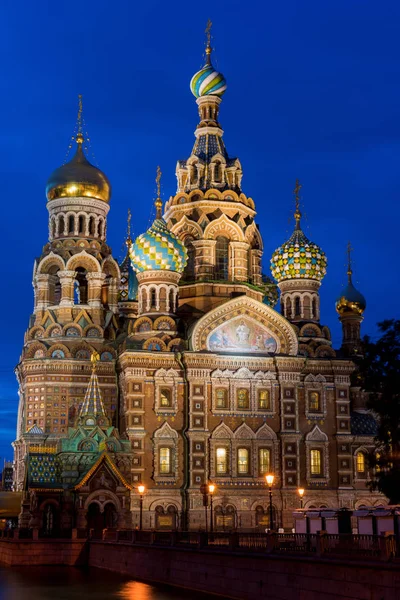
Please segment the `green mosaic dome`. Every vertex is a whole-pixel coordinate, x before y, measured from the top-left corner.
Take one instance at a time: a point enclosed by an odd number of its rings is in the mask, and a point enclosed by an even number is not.
[[[167,270],[182,273],[187,263],[187,251],[184,245],[173,233],[169,231],[165,222],[162,218],[157,218],[153,223],[146,233],[139,235],[134,244],[129,247],[129,253],[133,269],[137,272],[153,270]]]
[[[290,239],[275,251],[271,259],[271,272],[277,282],[294,279],[313,279],[321,282],[326,273],[327,261],[326,255],[319,246],[309,240],[300,228],[295,230]]]

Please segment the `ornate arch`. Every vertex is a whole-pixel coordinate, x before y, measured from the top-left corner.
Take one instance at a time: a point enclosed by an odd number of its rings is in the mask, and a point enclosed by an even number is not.
[[[328,442],[328,436],[323,432],[321,430],[318,426],[319,425],[315,425],[313,429],[307,434],[305,439],[309,442]]]
[[[264,327],[273,335],[276,342],[276,353],[287,354],[287,355],[296,356],[298,352],[298,342],[296,334],[288,321],[272,308],[247,296],[242,296],[226,302],[208,313],[198,320],[193,330],[191,337],[191,346],[194,351],[208,350],[208,340],[214,330],[218,327],[232,319],[243,316]]]
[[[66,266],[66,270],[71,270],[73,271],[80,267],[82,267],[89,272],[102,272],[98,261],[84,250],[78,254],[73,255],[68,261]]]
[[[46,355],[50,358],[70,358],[70,352],[68,348],[64,344],[58,343],[57,344],[53,344],[47,351]],[[59,350],[64,353],[64,356],[54,357],[52,356],[55,351],[56,351]]]
[[[255,222],[252,222],[247,228],[245,232],[245,241],[249,244],[251,249],[257,249],[261,251],[263,250],[263,243],[261,235],[259,230],[255,224]],[[254,238],[257,242],[258,246],[258,248],[254,248],[253,242]]]
[[[107,273],[105,274],[110,275],[115,278],[119,279],[121,278],[120,271],[118,264],[112,256],[109,256],[103,260],[101,267],[102,267],[102,272]]]
[[[35,358],[36,351],[40,351],[36,357],[37,358],[43,358],[46,356],[47,350],[46,346],[38,341],[35,342],[31,344],[30,344],[28,348],[25,352],[25,357],[28,358]]]
[[[231,241],[238,241],[242,242],[245,241],[244,235],[241,229],[235,222],[230,220],[224,213],[217,219],[210,222],[207,226],[204,232],[204,239],[215,240],[218,236],[222,235],[226,235]]]
[[[55,265],[61,270],[65,270],[65,264],[61,256],[57,255],[50,251],[50,254],[41,260],[37,267],[36,274],[49,274],[49,270]]]
[[[178,237],[183,241],[186,236],[190,235],[197,239],[201,239],[203,236],[203,232],[199,224],[194,221],[190,219],[185,215],[183,215],[179,222],[173,225],[170,229],[171,232]]]
[[[211,435],[212,440],[213,439],[231,439],[234,437],[234,433],[232,431],[226,424],[222,423],[220,423],[213,431]]]
[[[256,431],[255,435],[256,439],[261,440],[270,440],[277,441],[277,436],[275,432],[265,423]]]
[[[233,435],[234,439],[244,439],[246,440],[253,439],[256,437],[254,432],[244,421],[235,431]]]
[[[165,421],[162,426],[157,429],[154,433],[154,438],[156,439],[165,438],[177,440],[178,438],[178,434],[176,430],[174,429]]]

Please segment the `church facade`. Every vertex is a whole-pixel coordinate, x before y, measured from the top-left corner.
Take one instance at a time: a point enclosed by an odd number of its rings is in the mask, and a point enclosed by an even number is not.
[[[147,528],[206,528],[203,487],[211,482],[216,486],[213,498],[215,528],[264,529],[269,522],[265,474],[274,473],[273,499],[276,525],[292,527],[292,511],[299,506],[298,488],[305,488],[304,507],[355,507],[383,502],[381,496],[368,491],[366,453],[374,447],[375,421],[365,409],[362,393],[350,384],[355,365],[352,359],[360,349],[360,327],[366,305],[364,297],[353,287],[350,261],[347,286],[335,303],[343,329],[343,347],[333,349],[329,328],[320,323],[320,288],[328,262],[321,248],[307,238],[301,228],[300,185],[295,188],[294,232],[288,241],[272,253],[271,270],[275,282],[262,274],[263,240],[256,222],[256,203],[242,191],[242,164],[227,153],[218,114],[226,86],[224,76],[213,68],[209,42],[204,66],[190,81],[200,115],[191,156],[176,163],[177,191],[164,205],[157,193],[156,218],[149,229],[133,242],[128,234],[126,259],[119,265],[106,241],[107,217],[112,189],[106,176],[86,159],[81,105],[78,116],[75,156],[51,175],[46,189],[50,236],[34,266],[34,312],[30,320],[17,373],[20,396],[14,466],[14,489],[25,491],[20,520],[23,526],[45,526],[55,519],[65,527],[98,525],[132,527],[139,525],[139,484],[144,485],[143,526]]]

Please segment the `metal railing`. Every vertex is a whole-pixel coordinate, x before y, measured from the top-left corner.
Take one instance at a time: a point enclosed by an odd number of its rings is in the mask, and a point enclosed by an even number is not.
[[[260,555],[315,556],[330,558],[340,558],[365,560],[386,561],[400,559],[400,539],[389,533],[378,535],[330,534],[323,531],[315,534],[286,533],[230,532],[174,531],[117,529],[79,529],[59,530],[50,536],[42,530],[34,529],[16,529],[0,530],[0,539],[13,541],[39,541],[89,540],[95,542],[161,547],[219,552],[256,553]]]

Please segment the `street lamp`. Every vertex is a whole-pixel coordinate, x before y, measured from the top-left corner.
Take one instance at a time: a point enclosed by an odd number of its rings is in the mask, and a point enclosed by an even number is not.
[[[213,484],[209,484],[208,488],[210,495],[210,533],[213,533],[213,495],[216,486]]]
[[[142,530],[142,526],[143,508],[143,495],[145,491],[145,486],[143,485],[139,485],[138,487],[138,491],[140,495],[140,508],[139,525],[139,529],[140,531]]]
[[[303,488],[299,488],[298,491],[298,493],[300,497],[300,507],[302,510],[303,506],[303,496],[305,492],[305,489]]]
[[[269,488],[269,507],[270,525],[270,529],[272,532],[273,528],[273,516],[272,495],[272,487],[274,480],[274,475],[272,474],[267,474],[266,477],[266,481]]]

